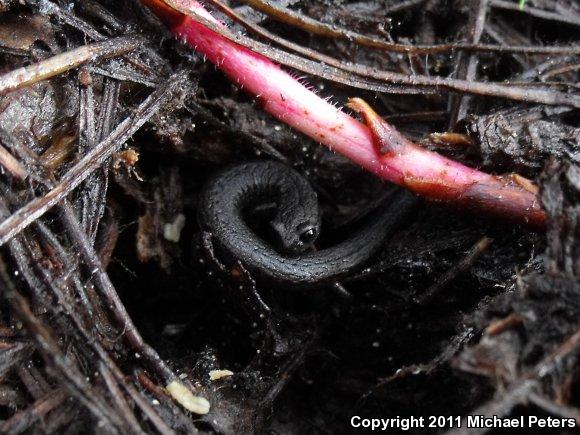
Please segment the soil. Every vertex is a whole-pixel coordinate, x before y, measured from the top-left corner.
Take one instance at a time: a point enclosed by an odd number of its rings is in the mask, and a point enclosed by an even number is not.
[[[324,222],[321,246],[331,245],[357,229],[357,221],[382,199],[386,184],[268,115],[222,73],[172,36],[137,0],[33,1],[0,1],[0,65],[2,74],[93,42],[135,33],[144,39],[135,51],[95,61],[0,96],[0,144],[26,171],[24,180],[0,158],[0,212],[5,218],[58,184],[92,147],[106,139],[121,122],[133,116],[147,121],[94,171],[67,197],[5,243],[1,250],[0,361],[0,433],[153,433],[164,432],[315,434],[360,432],[351,425],[351,417],[380,418],[483,415],[505,417],[580,418],[580,116],[577,108],[446,92],[381,94],[307,76],[302,80],[341,106],[352,95],[362,97],[409,138],[464,163],[495,174],[515,173],[538,182],[541,201],[550,218],[546,233],[425,201],[364,270],[335,286],[298,290],[252,276],[238,260],[213,250],[211,239],[201,234],[196,220],[198,191],[209,176],[228,164],[258,159],[280,159],[307,177],[320,195]],[[580,6],[575,0],[528,0],[522,10],[512,1],[488,0],[481,16],[480,1],[412,0],[356,1],[290,0],[274,2],[316,20],[389,41],[427,45],[471,41],[478,17],[483,20],[480,43],[508,46],[579,46]],[[576,55],[525,55],[507,50],[408,55],[375,50],[347,40],[317,36],[273,19],[238,2],[229,3],[238,14],[276,34],[315,50],[367,66],[409,74],[463,78],[476,82],[519,82],[551,92],[578,93],[580,58]],[[210,413],[202,416],[185,411],[164,392],[170,372],[211,403]],[[132,326],[121,321],[124,313],[105,296],[109,288],[118,294],[137,330],[166,364],[151,363],[147,349],[124,335]],[[155,91],[171,92],[146,119],[139,106]],[[463,427],[412,428],[409,433],[469,432]],[[229,369],[233,375],[211,382],[210,370]],[[573,433],[575,429],[558,427],[550,433]]]

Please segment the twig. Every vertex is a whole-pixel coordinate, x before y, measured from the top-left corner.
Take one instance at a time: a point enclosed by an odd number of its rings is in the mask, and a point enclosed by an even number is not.
[[[511,37],[513,38],[513,34],[506,35],[500,28],[496,23],[492,23],[489,19],[485,27],[485,31],[488,36],[499,45],[510,45],[511,40],[507,39]],[[530,63],[528,57],[523,55],[512,53],[512,58],[524,68],[528,68]]]
[[[320,64],[275,48],[239,34],[234,34],[218,23],[194,0],[188,0],[190,4],[198,4],[189,13],[189,20],[182,21],[178,18],[186,12],[172,9],[165,5],[164,0],[141,0],[158,12],[171,27],[175,23],[173,32],[185,39],[198,50],[204,49],[203,53],[214,63],[223,69],[225,59],[218,53],[210,53],[216,48],[207,42],[217,37],[207,30],[209,29],[236,45],[235,50],[240,50],[240,45],[271,60],[303,72],[352,87],[379,92],[392,93],[423,93],[441,90],[522,101],[553,105],[567,105],[580,108],[580,97],[562,92],[548,91],[541,89],[532,89],[504,84],[477,82],[439,77],[430,77],[418,75],[410,75],[375,69],[334,59],[333,63],[340,62],[341,68]],[[235,73],[230,70],[229,74],[235,77]],[[165,1],[172,4],[174,0]],[[242,59],[237,58],[234,64]]]
[[[470,268],[473,264],[487,249],[493,240],[485,236],[479,240],[459,262],[445,273],[418,298],[416,302],[419,304],[423,304],[430,301],[455,279]]]
[[[469,31],[469,39],[471,43],[476,44],[480,41],[485,25],[488,6],[488,0],[471,0],[470,5],[474,6],[474,11],[470,14]],[[476,77],[478,58],[476,53],[469,53],[465,54],[460,52],[457,57],[458,61],[457,72],[458,70],[458,77],[468,81],[473,81]],[[467,111],[470,100],[468,96],[462,95],[457,96],[453,95],[450,98],[449,110],[451,115],[448,126],[451,130],[454,127],[458,120],[463,119]]]
[[[145,432],[141,430],[140,425],[132,410],[129,406],[123,394],[118,385],[117,380],[110,370],[107,364],[100,362],[99,365],[99,370],[110,393],[112,401],[116,407],[125,417],[131,426],[135,431],[145,435]]]
[[[33,313],[27,301],[18,292],[9,277],[6,265],[0,256],[0,277],[2,293],[11,308],[24,324],[36,342],[39,350],[48,364],[56,369],[63,382],[63,386],[92,412],[96,417],[109,424],[111,430],[123,428],[123,424],[109,406],[97,400],[92,387],[85,378],[71,363],[70,359],[65,356],[59,348],[51,333]]]
[[[72,27],[78,29],[95,41],[103,41],[108,39],[91,26],[69,12],[59,7],[59,6],[48,0],[25,0],[31,7],[40,8],[45,14],[57,17]]]
[[[541,78],[543,81],[554,76],[568,73],[573,72],[580,70],[580,66],[579,62],[574,64],[566,65],[559,68],[555,68],[542,74]]]
[[[94,171],[98,168],[115,152],[164,104],[170,99],[182,84],[186,75],[183,71],[175,74],[162,86],[155,91],[138,107],[134,113],[121,122],[109,136],[86,154],[64,175],[58,184],[45,195],[31,201],[0,223],[0,246],[17,234],[46,212],[71,192]]]
[[[79,308],[65,296],[58,286],[53,285],[54,281],[48,272],[41,267],[42,262],[40,258],[36,257],[29,261],[25,258],[23,245],[20,241],[21,237],[15,237],[8,244],[20,270],[27,280],[31,288],[38,292],[45,286],[49,287],[58,302],[57,307],[63,310],[71,319],[81,337],[83,343],[94,350],[100,359],[103,366],[109,370],[141,409],[143,413],[147,416],[161,434],[168,435],[173,433],[171,430],[152,408],[150,404],[127,382],[124,375],[101,345],[94,339],[100,336],[93,333],[92,326],[86,327],[79,315]],[[44,283],[39,281],[31,272],[26,264],[31,262],[44,278]],[[47,234],[48,229],[43,230],[43,224],[37,221],[35,225],[41,234]],[[128,422],[134,421],[134,417],[129,414],[122,413],[122,417]],[[48,309],[58,309],[49,301],[42,301]],[[139,432],[139,427],[131,424],[132,432]],[[89,318],[93,318],[90,314],[91,308],[84,314],[89,314]],[[99,366],[100,373],[103,367]],[[87,238],[83,233],[82,237]],[[73,240],[77,239],[72,235]],[[67,208],[67,204],[62,208]]]
[[[102,34],[93,26],[64,8],[48,0],[23,0],[32,7],[40,9],[41,13],[54,17],[71,27],[85,34],[88,38],[98,42],[109,40],[110,38]],[[153,75],[154,71],[149,64],[138,59],[123,56],[125,61],[143,71],[147,71]],[[160,56],[146,44],[142,44],[140,48],[146,52],[149,57],[157,61],[161,60]]]
[[[491,0],[490,5],[495,8],[514,11],[523,14],[529,15],[534,17],[557,22],[564,23],[576,26],[580,26],[580,17],[572,13],[571,10],[569,14],[563,15],[559,13],[547,11],[542,9],[527,5],[523,8],[520,8],[517,2],[512,2],[504,0]]]
[[[168,407],[171,411],[173,415],[173,418],[179,418],[180,425],[182,426],[187,433],[198,433],[191,419],[184,413],[182,408],[177,406],[172,398],[169,397],[167,393],[150,379],[144,371],[137,369],[134,374],[138,382],[145,390],[150,392],[160,403]],[[136,392],[140,400],[145,400],[148,404],[148,398],[143,399],[143,394]]]
[[[316,35],[336,39],[340,39],[356,43],[367,47],[400,53],[413,54],[431,54],[444,53],[457,50],[474,51],[535,54],[563,54],[562,49],[566,54],[579,53],[578,47],[517,47],[479,44],[475,43],[464,43],[433,45],[410,45],[387,42],[381,39],[374,38],[343,28],[334,24],[326,24],[287,8],[281,7],[271,0],[242,0],[243,3],[247,4],[272,18]]]
[[[333,69],[323,68],[319,65],[304,60],[302,71],[314,75],[352,87],[386,93],[415,94],[421,93],[425,94],[433,92],[426,87],[422,89],[417,87],[407,87],[396,85],[389,85],[382,83],[354,77],[343,72],[346,71],[373,79],[378,74],[383,72],[361,65],[342,61],[309,48],[280,37],[268,31],[262,27],[245,19],[233,10],[218,0],[206,0],[212,5],[253,33],[269,41],[314,60],[333,67]]]
[[[442,351],[433,358],[427,363],[407,365],[397,369],[395,373],[386,378],[382,379],[367,392],[363,395],[362,400],[374,395],[378,395],[379,390],[389,385],[394,381],[411,376],[416,376],[419,372],[428,375],[439,368],[446,363],[457,353],[459,349],[472,339],[475,334],[474,328],[468,327],[460,333],[452,337]]]
[[[17,368],[17,372],[20,379],[27,391],[35,400],[39,399],[52,391],[53,387],[48,382],[35,365],[33,361],[28,361],[28,363],[22,366]]]
[[[580,425],[580,410],[576,408],[571,406],[567,406],[560,404],[556,403],[548,398],[538,393],[533,392],[528,395],[529,401],[545,411],[554,415],[564,418],[571,418],[575,420],[576,426]]]
[[[0,145],[0,165],[5,169],[15,178],[21,181],[27,178],[29,174],[27,170],[22,165],[4,146]]]
[[[403,0],[395,4],[390,5],[384,9],[383,13],[386,15],[392,15],[414,8],[423,4],[427,2],[427,0]]]
[[[102,141],[110,132],[114,123],[118,102],[120,83],[115,80],[104,79],[102,100],[100,105],[101,109],[98,118],[98,126],[95,120],[95,105],[92,84],[81,87],[81,97],[79,107],[79,148],[82,153],[86,152],[95,146],[97,141]],[[94,245],[97,232],[98,224],[104,213],[108,180],[108,163],[101,169],[96,171],[80,186],[77,194],[80,211],[79,219],[91,241]]]
[[[0,433],[5,434],[17,434],[25,431],[37,421],[43,419],[45,415],[55,408],[59,406],[67,397],[66,393],[61,390],[56,390],[35,401],[32,405],[25,409],[18,412],[5,421],[0,424]]]
[[[563,66],[575,60],[575,57],[571,56],[564,56],[556,58],[552,58],[542,63],[526,69],[526,70],[515,76],[515,80],[522,81],[532,81],[536,79],[541,79],[543,75],[547,73],[555,68]]]
[[[5,377],[8,372],[16,366],[20,365],[26,359],[30,357],[33,351],[31,344],[27,343],[15,343],[14,345],[7,347],[2,348],[0,351],[0,376]]]
[[[563,342],[552,352],[540,361],[537,365],[514,381],[510,385],[500,392],[498,392],[494,398],[470,413],[472,415],[480,415],[490,417],[494,415],[501,417],[509,414],[514,407],[521,403],[526,401],[532,394],[536,394],[540,386],[540,380],[543,379],[551,373],[561,364],[563,359],[580,350],[580,329]],[[469,435],[486,433],[491,428],[472,428],[468,429],[464,421],[462,425],[462,429],[459,429],[447,432],[447,435]]]
[[[151,366],[163,380],[166,384],[177,377],[160,357],[154,349],[145,343],[131,319],[117,293],[108,275],[104,269],[97,255],[94,251],[88,239],[80,226],[73,209],[68,205],[63,206],[63,219],[68,230],[76,242],[76,247],[79,249],[88,269],[102,291],[110,308],[123,328],[123,334],[133,347]]]
[[[396,124],[423,122],[444,121],[448,112],[443,110],[437,111],[425,111],[409,113],[400,113],[384,116],[384,119],[390,122],[394,122]]]
[[[91,44],[79,47],[29,66],[17,69],[0,76],[0,95],[57,75],[91,61],[113,57],[130,52],[139,46],[141,39],[134,36],[125,36],[112,39],[108,41]]]

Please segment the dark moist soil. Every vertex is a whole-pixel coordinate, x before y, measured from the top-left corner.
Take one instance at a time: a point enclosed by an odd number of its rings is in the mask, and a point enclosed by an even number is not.
[[[102,298],[98,281],[88,269],[60,209],[54,208],[2,249],[3,289],[0,359],[0,432],[110,433],[134,430],[156,433],[160,431],[126,387],[131,385],[168,427],[178,432],[304,434],[360,432],[350,426],[350,417],[461,416],[471,413],[509,417],[530,416],[566,418],[580,416],[579,348],[580,320],[580,118],[577,109],[475,96],[463,98],[461,117],[453,115],[458,96],[442,91],[416,95],[377,94],[307,76],[304,81],[341,106],[349,96],[361,96],[409,137],[462,162],[493,173],[515,173],[539,181],[541,200],[550,217],[547,233],[430,203],[423,203],[363,271],[340,282],[348,296],[333,287],[297,290],[250,275],[223,253],[213,258],[196,222],[198,190],[209,176],[228,164],[258,159],[282,160],[303,174],[318,191],[324,214],[322,245],[331,245],[357,229],[356,220],[379,202],[386,188],[379,180],[269,116],[210,64],[179,43],[136,0],[0,2],[0,66],[3,73],[94,41],[94,31],[108,38],[137,32],[147,41],[133,54],[94,63],[0,97],[0,142],[32,175],[21,183],[7,170],[0,175],[3,216],[47,192],[46,179],[59,180],[89,148],[83,114],[94,105],[96,130],[102,139],[177,71],[187,71],[177,93],[109,160],[69,197],[69,202],[141,335],[180,377],[211,402],[211,412],[203,418],[184,412],[160,390],[166,382],[122,336],[123,330]],[[469,41],[479,1],[408,0],[360,1],[287,0],[276,2],[315,19],[383,39],[412,44],[436,44]],[[489,1],[481,43],[535,46],[579,46],[580,8],[575,0],[529,0],[523,10],[505,8],[511,2]],[[405,73],[464,78],[468,52],[411,56],[368,49],[340,39],[318,37],[271,19],[234,1],[234,10],[272,32],[323,53],[377,68]],[[577,93],[579,56],[543,56],[482,52],[475,54],[475,81],[555,82],[545,90]],[[101,361],[73,324],[78,314],[124,375],[114,390],[103,378]],[[114,404],[112,413],[136,418],[123,427],[95,412],[90,402]],[[74,388],[55,352],[59,350],[89,384]],[[186,218],[178,242],[167,240],[163,230],[179,216]],[[96,312],[90,315],[80,299],[77,284],[85,288]],[[231,369],[233,376],[210,383],[209,371]],[[72,308],[62,305],[51,292],[58,288],[72,299]],[[47,236],[55,236],[68,254],[60,259]],[[23,296],[32,312],[23,313],[10,289]],[[411,429],[409,433],[447,432],[451,426],[435,429]],[[457,132],[460,142],[432,133]],[[107,106],[114,113],[108,127],[103,114]],[[56,339],[46,345],[40,326]],[[35,414],[42,399],[53,406]],[[550,433],[572,433],[572,429],[553,428]],[[61,157],[56,163],[48,160],[51,151]],[[82,74],[90,75],[89,93]],[[124,399],[114,402],[112,390]]]

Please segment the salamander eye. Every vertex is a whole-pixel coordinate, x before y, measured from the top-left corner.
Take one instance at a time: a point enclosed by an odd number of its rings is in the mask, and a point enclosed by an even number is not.
[[[305,229],[300,233],[299,238],[302,243],[306,245],[311,244],[315,240],[317,236],[316,231],[314,227],[309,227]]]

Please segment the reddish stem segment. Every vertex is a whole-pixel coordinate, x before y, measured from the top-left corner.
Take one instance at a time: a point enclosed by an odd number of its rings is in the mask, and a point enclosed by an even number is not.
[[[194,19],[197,15],[216,24],[215,20],[196,0],[142,0],[168,25],[174,34],[183,39],[193,48],[204,55],[241,87],[256,97],[264,109],[275,117],[348,158],[381,178],[403,186],[414,192],[432,200],[454,203],[466,208],[482,211],[514,220],[528,223],[537,228],[545,228],[546,215],[540,206],[532,183],[520,177],[497,177],[473,169],[422,148],[407,139],[382,119],[361,99],[352,99],[349,104],[351,108],[361,113],[367,125],[358,121],[310,91],[297,80],[267,58],[229,40]]]

